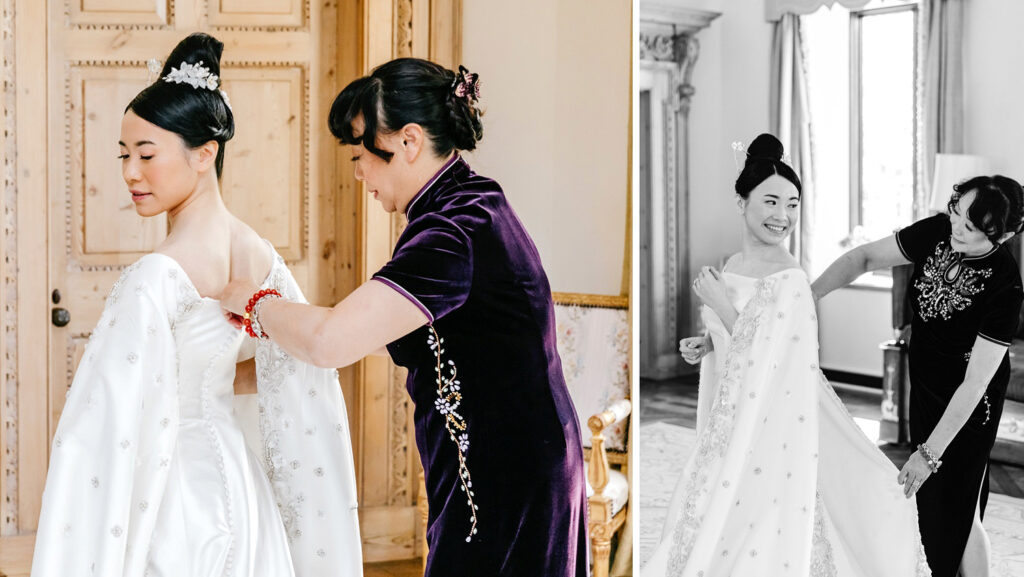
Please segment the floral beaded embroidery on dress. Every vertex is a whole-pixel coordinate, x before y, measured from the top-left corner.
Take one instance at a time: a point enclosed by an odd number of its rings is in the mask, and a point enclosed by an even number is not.
[[[436,370],[437,397],[435,401],[435,408],[445,419],[445,426],[450,438],[456,445],[459,462],[459,475],[460,489],[466,496],[470,514],[470,529],[465,541],[469,543],[477,532],[477,515],[478,507],[474,501],[475,495],[466,456],[469,446],[469,439],[466,420],[457,412],[462,399],[461,384],[457,377],[458,373],[454,361],[448,359],[447,364],[443,361],[444,347],[444,339],[440,337],[432,325],[428,325],[429,333],[427,337],[428,346],[434,353],[436,361]]]
[[[743,577],[749,575],[816,577],[921,577],[930,574],[922,554],[914,500],[905,500],[896,481],[897,470],[851,419],[822,377],[818,362],[817,317],[807,277],[800,269],[787,269],[760,279],[723,272],[732,302],[740,312],[731,334],[711,309],[703,308],[703,317],[715,349],[702,361],[698,408],[697,440],[671,501],[661,541],[641,571],[641,577]]]

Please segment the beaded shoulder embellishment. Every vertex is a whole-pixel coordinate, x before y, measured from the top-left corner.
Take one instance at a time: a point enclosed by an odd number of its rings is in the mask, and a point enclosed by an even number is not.
[[[470,511],[471,528],[465,542],[469,542],[477,532],[477,513],[478,507],[475,503],[471,477],[466,460],[469,443],[466,420],[457,412],[462,399],[460,382],[457,377],[457,368],[451,359],[445,363],[442,357],[444,340],[440,337],[432,325],[428,325],[429,331],[427,341],[436,358],[436,374],[437,396],[435,400],[435,408],[445,419],[445,426],[450,438],[456,445],[459,462],[459,475],[460,489],[465,493]]]

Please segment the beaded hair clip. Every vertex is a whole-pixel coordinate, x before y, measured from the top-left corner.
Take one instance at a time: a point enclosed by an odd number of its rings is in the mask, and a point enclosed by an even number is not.
[[[229,110],[233,109],[226,93],[219,88],[221,84],[219,76],[211,73],[209,68],[203,66],[203,60],[193,64],[183,61],[178,68],[172,67],[171,72],[162,78],[165,82],[177,84],[187,84],[197,89],[205,89],[219,92]],[[147,63],[150,72],[158,74],[161,67],[160,61],[156,59],[150,59]]]
[[[479,75],[476,73],[470,73],[464,66],[460,65],[452,84],[453,93],[456,97],[465,98],[471,102],[479,100],[480,94]]]

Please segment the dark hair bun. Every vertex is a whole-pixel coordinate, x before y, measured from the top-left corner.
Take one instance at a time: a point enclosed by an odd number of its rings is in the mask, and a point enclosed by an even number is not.
[[[754,139],[749,146],[747,152],[747,163],[754,159],[767,159],[775,161],[782,161],[784,150],[782,143],[773,135],[766,133],[762,133]]]
[[[210,35],[199,32],[192,34],[180,41],[168,56],[161,72],[161,79],[170,73],[172,68],[180,68],[182,63],[196,64],[202,62],[204,67],[208,68],[211,74],[220,76],[220,61],[224,46],[222,42]]]
[[[399,58],[380,65],[369,75],[352,81],[336,98],[329,113],[328,124],[330,130],[342,143],[352,145],[362,144],[369,152],[387,161],[392,158],[393,153],[377,148],[377,135],[394,132],[411,123],[419,124],[424,130],[436,155],[443,157],[455,150],[473,151],[483,134],[482,113],[475,103],[475,93],[471,96],[455,93],[462,75],[433,62],[416,58]],[[365,128],[357,135],[353,132],[352,123],[360,115]]]
[[[775,175],[781,176],[794,185],[798,194],[802,194],[802,187],[800,179],[791,166],[783,162],[783,144],[774,136],[763,132],[751,142],[747,151],[747,156],[744,166],[735,183],[735,192],[746,200],[752,191],[769,177]]]

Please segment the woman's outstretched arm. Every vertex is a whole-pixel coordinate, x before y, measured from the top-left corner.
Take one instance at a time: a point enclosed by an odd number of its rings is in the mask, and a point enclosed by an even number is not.
[[[259,320],[265,333],[289,354],[298,359],[320,367],[344,367],[376,352],[384,346],[426,324],[429,319],[415,304],[387,285],[372,280],[363,284],[332,308],[316,306],[279,300],[269,300],[261,303]],[[221,297],[222,306],[230,312],[239,315],[243,314],[248,299],[260,289],[249,281],[233,281],[225,289]]]
[[[848,285],[866,272],[911,263],[900,250],[894,234],[882,239],[855,248],[845,253],[830,265],[812,284],[812,293],[816,301],[837,289]]]

